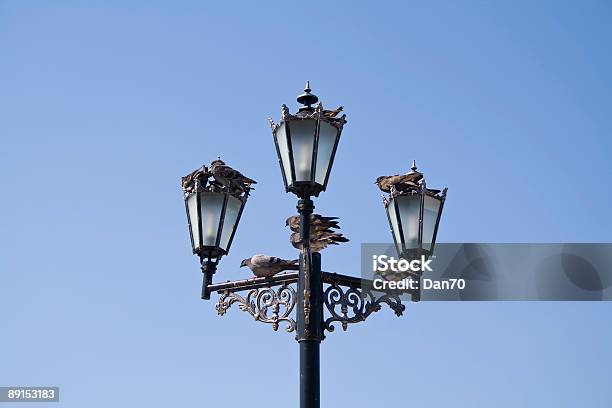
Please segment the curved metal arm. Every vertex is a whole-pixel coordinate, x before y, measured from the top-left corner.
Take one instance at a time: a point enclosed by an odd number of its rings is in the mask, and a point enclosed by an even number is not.
[[[275,331],[279,329],[279,324],[283,322],[287,323],[286,332],[292,332],[296,330],[296,321],[292,315],[294,309],[297,302],[297,296],[292,284],[297,282],[298,276],[297,272],[293,272],[266,278],[260,278],[237,281],[232,281],[211,285],[210,289],[217,292],[221,295],[216,307],[218,315],[224,315],[234,303],[238,303],[239,309],[248,313],[257,321],[270,324]],[[372,283],[359,278],[340,274],[322,272],[324,284],[328,285],[323,291],[323,303],[329,316],[322,322],[322,329],[332,333],[335,329],[334,323],[340,323],[342,329],[346,331],[349,324],[358,323],[364,321],[373,313],[380,310],[385,303],[398,316],[402,316],[406,308],[401,299],[402,291],[387,292],[371,291]],[[245,297],[235,292],[248,291]]]

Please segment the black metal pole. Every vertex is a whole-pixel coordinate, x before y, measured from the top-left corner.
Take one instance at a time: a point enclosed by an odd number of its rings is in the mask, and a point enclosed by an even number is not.
[[[213,275],[216,271],[217,267],[217,261],[213,261],[209,259],[205,259],[201,258],[201,268],[203,275],[202,295],[201,296],[202,299],[209,300],[211,293],[209,287],[212,283],[212,279]]]
[[[297,208],[300,215],[300,237],[302,245],[302,250],[300,256],[300,265],[297,298],[297,334],[296,339],[299,343],[300,353],[300,408],[320,408],[320,361],[319,346],[322,339],[322,283],[320,253],[311,253],[310,244],[310,220],[314,209],[314,205],[310,197],[306,196],[298,202]]]
[[[299,343],[300,355],[300,408],[320,408],[320,365],[319,342],[306,340]]]

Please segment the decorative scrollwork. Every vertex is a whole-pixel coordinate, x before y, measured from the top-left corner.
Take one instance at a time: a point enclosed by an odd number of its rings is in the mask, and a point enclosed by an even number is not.
[[[365,320],[371,313],[379,311],[382,303],[386,303],[395,313],[397,316],[401,316],[405,308],[398,295],[390,294],[386,294],[376,297],[372,292],[354,287],[348,287],[344,289],[339,285],[333,284],[326,288],[323,299],[325,305],[331,316],[324,321],[324,328],[328,331],[332,333],[335,329],[333,322],[340,322],[343,330],[346,331],[349,323],[357,323]]]
[[[239,303],[239,309],[247,312],[253,316],[256,321],[271,324],[274,331],[277,331],[281,322],[286,322],[286,332],[293,332],[296,328],[296,321],[290,316],[296,303],[296,291],[285,283],[277,289],[270,287],[251,289],[245,298],[233,292],[225,291],[220,297],[216,306],[217,314],[223,316],[234,303]]]
[[[277,124],[272,119],[268,119],[273,132],[284,122],[306,119],[316,119],[326,122],[340,130],[342,130],[344,125],[347,123],[346,115],[336,116],[343,110],[342,106],[334,110],[324,110],[322,104],[319,102],[313,111],[305,110],[301,110],[292,115],[287,107],[284,103],[281,107],[281,122]]]

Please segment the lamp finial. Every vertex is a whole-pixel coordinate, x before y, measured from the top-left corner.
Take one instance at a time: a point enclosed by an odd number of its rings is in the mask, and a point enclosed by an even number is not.
[[[304,93],[298,96],[297,99],[298,103],[305,105],[305,108],[310,110],[311,108],[312,110],[311,105],[313,105],[318,102],[318,97],[315,95],[311,93],[311,90],[309,81],[306,81],[306,85],[304,91]]]

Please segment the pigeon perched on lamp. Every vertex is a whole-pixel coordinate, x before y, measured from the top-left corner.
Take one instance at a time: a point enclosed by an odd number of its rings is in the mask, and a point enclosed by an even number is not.
[[[339,106],[339,107],[333,110],[322,110],[323,113],[326,117],[331,118],[335,118],[339,113],[343,111],[343,106]]]
[[[248,267],[253,273],[255,277],[270,277],[286,270],[299,270],[298,260],[287,260],[272,256],[258,254],[242,260],[240,267]]]
[[[207,166],[203,165],[203,166],[197,169],[185,176],[181,178],[181,185],[185,194],[188,195],[196,190],[197,184],[202,185],[202,184],[206,185],[209,179],[212,175],[209,171]]]
[[[404,192],[412,189],[416,189],[419,187],[419,183],[423,178],[423,174],[417,171],[416,163],[413,160],[411,171],[403,175],[381,176],[376,179],[375,184],[379,187],[381,191],[388,193],[399,192]]]
[[[257,182],[245,176],[240,172],[225,164],[220,158],[211,162],[210,168],[210,172],[215,181],[220,185],[226,187],[231,192],[247,192],[252,189],[251,185],[257,183]]]

